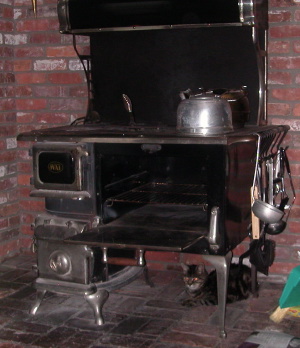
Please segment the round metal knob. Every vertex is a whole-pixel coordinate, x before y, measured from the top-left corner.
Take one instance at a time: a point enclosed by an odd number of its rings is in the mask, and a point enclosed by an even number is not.
[[[52,270],[57,273],[61,275],[64,275],[70,272],[71,270],[71,261],[69,256],[65,253],[59,250],[57,250],[50,255],[49,260],[49,265]]]

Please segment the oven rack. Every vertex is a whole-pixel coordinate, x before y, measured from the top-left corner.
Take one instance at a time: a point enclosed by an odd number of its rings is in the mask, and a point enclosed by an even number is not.
[[[111,206],[114,202],[125,203],[154,204],[188,205],[199,206],[206,210],[207,204],[207,185],[186,184],[152,183],[152,182],[134,188],[130,190],[107,199],[106,204]]]

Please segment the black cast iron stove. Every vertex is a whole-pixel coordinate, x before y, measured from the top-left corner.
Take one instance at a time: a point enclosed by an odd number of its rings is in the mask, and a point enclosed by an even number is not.
[[[267,1],[194,1],[92,1],[58,0],[58,10],[61,33],[74,34],[74,46],[76,50],[76,34],[90,36],[91,56],[78,55],[85,67],[89,93],[89,105],[87,115],[68,126],[33,131],[19,135],[19,140],[33,140],[33,189],[30,196],[45,198],[46,213],[36,218],[34,230],[34,243],[37,253],[39,275],[34,284],[39,293],[31,312],[36,312],[46,291],[50,291],[84,295],[93,308],[97,324],[103,324],[102,307],[108,296],[108,291],[126,284],[136,277],[147,264],[144,255],[147,250],[200,254],[217,269],[221,337],[225,336],[225,315],[227,280],[233,249],[251,233],[251,190],[257,157],[268,155],[280,145],[288,126],[266,126],[265,100]],[[243,123],[233,124],[233,130],[210,135],[179,131],[176,127],[176,112],[180,99],[179,92],[202,87],[209,89],[235,89],[246,85],[250,111]],[[258,139],[262,145],[258,151]]]

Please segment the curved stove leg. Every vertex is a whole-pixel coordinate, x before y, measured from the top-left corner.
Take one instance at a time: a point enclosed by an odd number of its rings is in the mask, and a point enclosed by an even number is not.
[[[89,295],[85,295],[86,300],[92,308],[94,313],[95,321],[96,325],[103,325],[104,323],[104,319],[102,313],[102,309],[104,304],[107,300],[109,296],[109,294],[107,290],[103,289],[99,289],[94,293]]]
[[[220,330],[220,337],[225,339],[227,335],[225,329],[225,320],[226,308],[227,290],[229,273],[230,265],[232,257],[232,253],[231,251],[224,256],[208,255],[202,255],[204,259],[211,263],[215,267],[217,275],[218,299],[218,307],[217,312],[219,320]]]
[[[147,266],[145,266],[143,271],[146,284],[151,287],[155,287],[155,286],[151,279],[150,280],[149,272]]]
[[[35,315],[44,297],[46,293],[46,290],[37,290],[36,297],[36,299],[34,303],[29,312],[30,314]]]

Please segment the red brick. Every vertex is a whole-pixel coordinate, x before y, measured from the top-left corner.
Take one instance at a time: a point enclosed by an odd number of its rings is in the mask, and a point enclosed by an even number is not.
[[[62,99],[53,99],[49,100],[49,106],[51,110],[68,111],[85,110],[87,104],[86,100],[82,100],[78,98],[64,98]]]
[[[14,53],[15,51],[15,57],[20,58],[36,57],[40,57],[44,56],[45,52],[43,47],[32,46],[34,47],[25,47],[17,48],[16,46]],[[1,55],[1,51],[0,53]]]
[[[0,136],[14,136],[16,133],[16,126],[14,125],[9,125],[5,126],[3,124],[0,128]]]
[[[291,111],[291,107],[289,104],[285,103],[268,103],[268,115],[284,116],[288,116],[289,115]]]
[[[8,220],[9,222],[8,218],[4,218],[0,217],[0,229],[4,229],[8,227],[9,224]]]
[[[280,260],[284,261],[285,260],[289,260],[290,258],[291,253],[293,252],[292,249],[285,246],[283,247],[281,247],[277,245],[276,248],[276,262],[278,262]]]
[[[47,31],[49,28],[49,20],[47,19],[42,19],[39,18],[35,19],[21,20],[17,23],[16,28],[18,32],[19,32],[43,31]]]
[[[18,123],[30,123],[34,121],[35,119],[35,113],[22,112],[18,112],[17,115],[17,119]]]
[[[300,162],[300,153],[299,149],[295,148],[289,148],[287,152],[289,160],[292,161],[296,161]]]
[[[152,261],[148,262],[147,260],[147,266],[150,270],[161,271],[165,271],[166,269],[166,265],[160,262],[150,262]]]
[[[20,244],[18,240],[12,240],[14,241],[5,242],[5,244],[0,245],[0,257],[4,258],[5,257],[12,254],[17,253]]]
[[[14,12],[12,7],[4,7],[2,10],[2,18],[11,19],[15,18],[14,17]]]
[[[87,97],[88,93],[86,86],[76,86],[74,87],[70,87],[69,94],[72,97]]]
[[[62,70],[66,70],[67,66],[66,60],[64,59],[44,59],[42,60],[38,60],[34,61],[34,70],[37,71],[45,71]]]
[[[23,253],[27,252],[31,252],[28,250],[31,250],[32,242],[32,238],[27,238],[23,236],[22,239],[19,240],[19,243],[20,251],[22,251]],[[33,234],[33,232],[31,232],[31,237]],[[11,347],[14,348],[20,348],[18,347]]]
[[[273,89],[271,92],[272,96],[277,99],[285,101],[296,101],[300,100],[300,88],[288,88],[286,89]]]
[[[300,233],[300,221],[289,221],[289,228],[292,233]]]
[[[18,214],[17,216],[13,216],[9,218],[9,225],[10,227],[15,226],[20,224],[20,217]]]
[[[14,17],[17,21],[18,20],[22,19],[27,18],[27,8],[23,7],[25,8],[16,8],[16,3],[15,5],[14,13]]]
[[[10,86],[6,85],[2,87],[0,87],[0,97],[3,98],[13,98],[15,95],[15,90],[14,86]],[[0,121],[1,123],[1,119]]]
[[[27,34],[5,34],[4,37],[4,43],[7,45],[23,45],[27,44],[27,40],[28,40]]]
[[[32,73],[20,73],[16,74],[16,82],[20,84],[25,84],[40,83],[44,83],[46,80],[46,75],[45,73],[41,73],[36,72]]]
[[[15,75],[13,73],[7,72],[9,73],[1,73],[0,76],[0,83],[4,84],[7,83],[14,83],[15,81]]]
[[[63,36],[59,33],[43,32],[32,32],[34,33],[30,33],[30,37],[29,42],[33,44],[44,44],[42,45],[51,44],[57,44],[61,42],[61,37]]]
[[[16,102],[17,109],[22,110],[36,110],[45,109],[47,104],[47,101],[44,99],[17,99]]]
[[[268,75],[268,84],[274,84],[287,85],[292,83],[292,76],[290,72],[280,72],[276,71],[274,72],[270,72]]]
[[[268,50],[269,54],[273,54],[276,53],[276,54],[283,53],[289,53],[291,48],[291,43],[288,41],[270,41],[268,44]]]
[[[269,34],[271,38],[286,38],[299,37],[300,35],[300,25],[284,25],[286,26],[282,26],[274,27],[269,29]]]
[[[146,254],[146,259],[154,261],[155,260],[159,260],[165,262],[178,262],[179,260],[179,254],[174,252],[161,252],[147,251]]]
[[[288,275],[292,269],[299,265],[299,263],[295,262],[279,262],[275,261],[268,271],[273,274],[283,274]]]
[[[234,251],[233,249],[233,253],[235,256],[239,256],[241,255],[248,250],[249,246],[249,243],[247,242],[242,242],[242,243],[235,247]]]
[[[0,110],[5,111],[9,111],[15,109],[15,100],[13,99],[9,99],[3,98],[1,99],[0,100]]]
[[[33,92],[35,96],[40,97],[66,97],[70,94],[69,93],[68,87],[64,86],[56,85],[35,85],[37,86],[33,86]]]
[[[13,98],[15,95],[15,91],[14,86],[7,86],[7,85],[3,87],[0,87],[0,97],[2,98],[6,97],[7,98]],[[1,119],[0,121],[1,123]]]
[[[38,16],[42,18],[51,17],[55,17],[53,18],[57,19],[57,10],[56,6],[42,6],[38,8]]]
[[[299,219],[300,217],[300,208],[299,206],[295,206],[295,204],[292,208],[290,215],[291,218],[294,219]]]
[[[7,151],[3,152],[0,152],[0,163],[3,163],[12,162],[16,160],[16,152],[14,151]],[[0,187],[1,189],[1,185],[0,183]]]
[[[2,112],[0,115],[0,122],[6,123],[7,122],[15,122],[16,120],[16,113],[14,112]]]
[[[293,115],[296,116],[300,116],[300,104],[295,104],[293,108]]]
[[[214,346],[216,342],[216,338],[212,336],[209,336],[201,335],[201,333],[197,334],[188,332],[182,332],[170,331],[172,332],[168,332],[161,337],[160,338],[160,342],[164,342],[163,343],[167,342],[175,345],[180,347],[182,344],[182,346],[187,345],[191,347],[199,347],[197,348],[203,347],[201,348],[208,347],[212,347]]]
[[[60,73],[53,73],[49,74],[48,79],[51,83],[58,84],[73,84],[82,83],[84,82],[84,78],[83,74],[72,72],[64,72]]]
[[[73,46],[63,46],[53,47],[49,46],[51,47],[47,47],[46,52],[47,57],[77,57],[76,53],[74,50]]]
[[[33,235],[33,231],[32,230],[31,225],[28,225],[22,224],[20,228],[20,231],[22,234],[31,236]],[[32,243],[31,241],[30,245]]]
[[[193,254],[184,254],[180,255],[180,262],[183,263],[191,265],[196,264],[205,263],[205,262],[201,255]]]
[[[299,69],[300,67],[300,57],[270,57],[269,64],[270,69]]]
[[[16,98],[17,97],[33,96],[32,95],[32,90],[31,86],[25,85],[27,86],[22,85],[24,86],[16,86],[14,89]]]
[[[295,53],[300,53],[300,41],[297,41],[293,42],[293,49]]]
[[[38,123],[54,124],[58,124],[62,123],[65,124],[69,124],[71,120],[70,121],[70,116],[69,114],[57,113],[59,114],[53,113],[40,113],[42,114],[37,114],[36,119]]]
[[[25,211],[34,211],[39,212],[44,210],[44,206],[43,202],[34,200],[28,200],[26,201],[20,201],[20,208],[21,208]]]
[[[27,212],[28,213],[23,213],[21,217],[21,222],[25,224],[30,224],[34,222],[36,215],[37,214],[31,214]]]
[[[4,46],[5,47],[0,47],[0,57],[4,58],[5,57],[13,57],[14,55],[14,50],[12,48]]]
[[[21,185],[29,185],[30,183],[30,181],[31,175],[25,174],[19,174],[18,177],[18,184]]]
[[[291,11],[285,10],[272,10],[272,8],[269,12],[269,22],[277,23],[282,22],[288,22],[291,20],[292,16]]]
[[[30,194],[31,190],[29,187],[25,187],[25,186],[23,187],[19,187],[19,197],[21,198],[25,198],[25,200],[27,200]]]
[[[31,70],[31,65],[32,61],[30,60],[15,60],[14,63],[14,71],[27,71]]]
[[[17,214],[19,211],[19,204],[17,203],[10,203],[12,204],[7,204],[3,206],[0,206],[0,216],[8,216]]]
[[[8,20],[1,20],[0,18],[0,31],[3,32],[12,32],[14,28],[14,23],[12,21]]]

